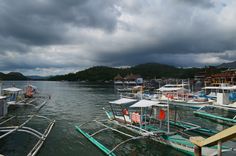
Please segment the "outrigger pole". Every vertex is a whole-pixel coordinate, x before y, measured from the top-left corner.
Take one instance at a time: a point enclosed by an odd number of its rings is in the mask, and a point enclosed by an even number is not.
[[[44,116],[36,115],[29,115],[27,116],[13,116],[0,123],[0,125],[1,125],[17,117],[28,117],[28,119],[22,123],[22,124],[18,126],[14,126],[0,127],[0,132],[6,132],[5,134],[1,135],[0,134],[0,139],[1,139],[12,133],[17,131],[27,133],[36,137],[39,139],[38,141],[27,155],[28,156],[35,156],[40,149],[44,142],[51,130],[55,123],[55,120],[52,120]],[[47,120],[49,123],[49,124],[44,132],[45,133],[42,133],[32,128],[24,126],[33,118],[35,117],[42,118]]]
[[[142,136],[137,136],[137,137],[123,132],[106,125],[99,121],[95,120],[92,121],[95,122],[104,127],[106,127],[97,131],[92,134],[91,135],[82,130],[81,127],[82,126],[91,122],[87,122],[78,126],[75,126],[76,130],[80,133],[85,137],[98,148],[107,155],[110,156],[116,156],[116,154],[114,152],[117,148],[126,143],[132,140],[135,140],[145,138],[149,136],[150,135]],[[118,144],[112,149],[111,150],[106,147],[99,142],[94,138],[94,136],[106,130],[111,130],[126,136],[130,138],[128,139],[127,139],[122,142]]]
[[[167,105],[167,111],[168,117],[167,115],[168,120],[167,118],[168,121],[167,130],[168,133],[170,133],[170,126],[169,113],[169,98],[168,96]]]
[[[116,156],[116,155],[103,145],[87,133],[82,130],[79,126],[75,126],[77,131],[79,132],[84,136],[97,147],[106,154],[110,156]]]

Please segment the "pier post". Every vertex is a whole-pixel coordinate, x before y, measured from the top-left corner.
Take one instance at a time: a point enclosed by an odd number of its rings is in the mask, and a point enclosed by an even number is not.
[[[200,147],[196,145],[194,147],[194,155],[197,156],[202,156],[201,147]]]
[[[222,156],[222,142],[220,141],[218,141],[218,156]]]

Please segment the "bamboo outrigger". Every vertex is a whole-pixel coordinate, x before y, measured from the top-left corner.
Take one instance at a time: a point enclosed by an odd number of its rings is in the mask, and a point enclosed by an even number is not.
[[[34,114],[35,115],[19,116],[13,116],[6,118],[0,124],[0,131],[1,135],[0,136],[0,140],[14,133],[15,132],[23,132],[29,134],[38,138],[38,140],[37,142],[27,155],[28,156],[35,156],[38,152],[42,146],[45,140],[46,139],[55,123],[55,120],[52,120],[44,116],[42,116]],[[33,118],[37,118],[46,120],[48,123],[48,125],[44,132],[42,133],[35,129],[30,127],[26,126]],[[26,120],[22,123],[19,125],[7,126],[3,126],[3,125],[8,123],[14,120],[14,119],[18,119],[20,118],[26,118]]]
[[[231,111],[227,110],[228,113],[231,112],[231,117],[225,117],[221,115],[223,114],[214,114],[207,111],[207,109],[221,109],[221,108],[214,106],[205,106],[203,107],[202,107],[196,111],[192,112],[194,113],[194,115],[211,120],[212,120],[218,123],[232,126],[236,124],[236,115],[235,111],[229,110]]]
[[[25,99],[25,101],[15,101],[11,99],[10,100],[8,99],[12,97],[10,96],[0,96],[0,140],[16,132],[21,132],[29,134],[35,137],[39,140],[37,142],[30,151],[31,152],[28,152],[27,156],[35,156],[38,152],[42,146],[53,127],[55,123],[55,120],[52,120],[44,116],[37,115],[38,111],[45,105],[50,98],[46,96],[42,96],[37,97],[37,100],[35,99],[36,97],[32,97],[28,99]],[[8,115],[8,109],[9,103],[6,102],[11,102],[20,105],[23,103],[22,105],[28,105],[32,106],[37,109],[35,110],[37,111],[33,111],[33,113],[29,115],[13,115],[15,116]],[[29,126],[28,126],[30,121],[31,121],[36,118],[45,120],[47,123],[47,127],[45,128],[43,132],[41,132]],[[20,89],[12,88],[6,90],[10,91],[20,91]],[[41,104],[39,105],[35,105],[32,103],[37,102]],[[15,98],[15,100],[18,94],[14,93],[13,93]],[[5,153],[3,153],[2,154],[2,150],[0,155]],[[41,126],[40,129],[42,129]]]
[[[119,147],[128,141],[146,138],[153,140],[160,143],[171,147],[187,154],[194,155],[194,144],[189,141],[189,135],[186,133],[189,132],[198,131],[213,133],[213,131],[208,131],[204,129],[197,125],[189,123],[181,123],[177,122],[171,124],[169,116],[169,104],[161,104],[156,101],[143,100],[133,103],[137,100],[121,98],[123,99],[110,102],[111,112],[105,110],[109,120],[94,120],[93,122],[105,127],[97,131],[92,134],[89,134],[82,130],[82,126],[86,125],[86,123],[78,126],[76,126],[76,130],[82,134],[90,141],[102,151],[106,154],[114,156],[115,155],[114,151]],[[94,136],[106,130],[111,130],[126,136],[129,138],[127,140],[123,141],[114,147],[110,150],[95,139]],[[203,155],[215,155],[217,152],[217,147],[202,147]],[[113,128],[110,124],[118,125],[118,126],[126,129],[136,134],[137,136],[131,135],[124,131]],[[132,108],[140,108],[140,115],[135,111],[131,111]],[[112,106],[115,105],[124,110],[122,111],[118,111]],[[234,149],[224,147],[222,151],[231,151]],[[125,114],[127,113],[124,109],[129,108],[130,114]],[[148,113],[150,110],[154,112],[154,116]],[[159,108],[160,114],[155,113]],[[177,125],[181,127],[181,130],[177,129]],[[156,120],[156,115],[160,117]],[[163,112],[167,112],[166,116]],[[187,135],[188,137],[183,137]]]

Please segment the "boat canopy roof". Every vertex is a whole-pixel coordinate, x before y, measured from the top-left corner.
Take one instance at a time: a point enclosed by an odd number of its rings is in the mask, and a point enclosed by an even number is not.
[[[183,87],[188,85],[184,83],[182,84],[167,84],[163,86],[165,87]]]
[[[5,99],[7,97],[5,96],[0,96],[0,100]]]
[[[11,88],[6,88],[2,90],[4,91],[13,92],[17,92],[22,91],[22,89],[14,87],[9,87]]]
[[[187,91],[187,89],[180,87],[164,87],[166,86],[162,87],[156,90],[163,92],[167,92],[168,90],[168,92],[173,91]]]
[[[144,100],[141,100],[130,106],[131,107],[139,107],[137,108],[145,107],[158,106],[162,107],[167,105],[163,104],[158,104],[161,102],[157,101],[154,101],[148,100],[142,99]]]
[[[202,89],[216,90],[236,90],[236,86],[207,86],[209,87],[205,87]]]
[[[108,102],[111,104],[115,104],[120,105],[127,104],[138,101],[136,99],[123,98],[113,101]]]
[[[136,85],[138,86],[134,86],[133,89],[138,89],[143,87],[144,86]]]

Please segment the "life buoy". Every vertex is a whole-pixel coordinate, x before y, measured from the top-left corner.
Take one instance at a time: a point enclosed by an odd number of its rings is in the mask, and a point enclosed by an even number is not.
[[[164,120],[166,115],[165,116],[165,111],[161,109],[160,108],[159,116],[159,120],[162,120],[160,121]]]

